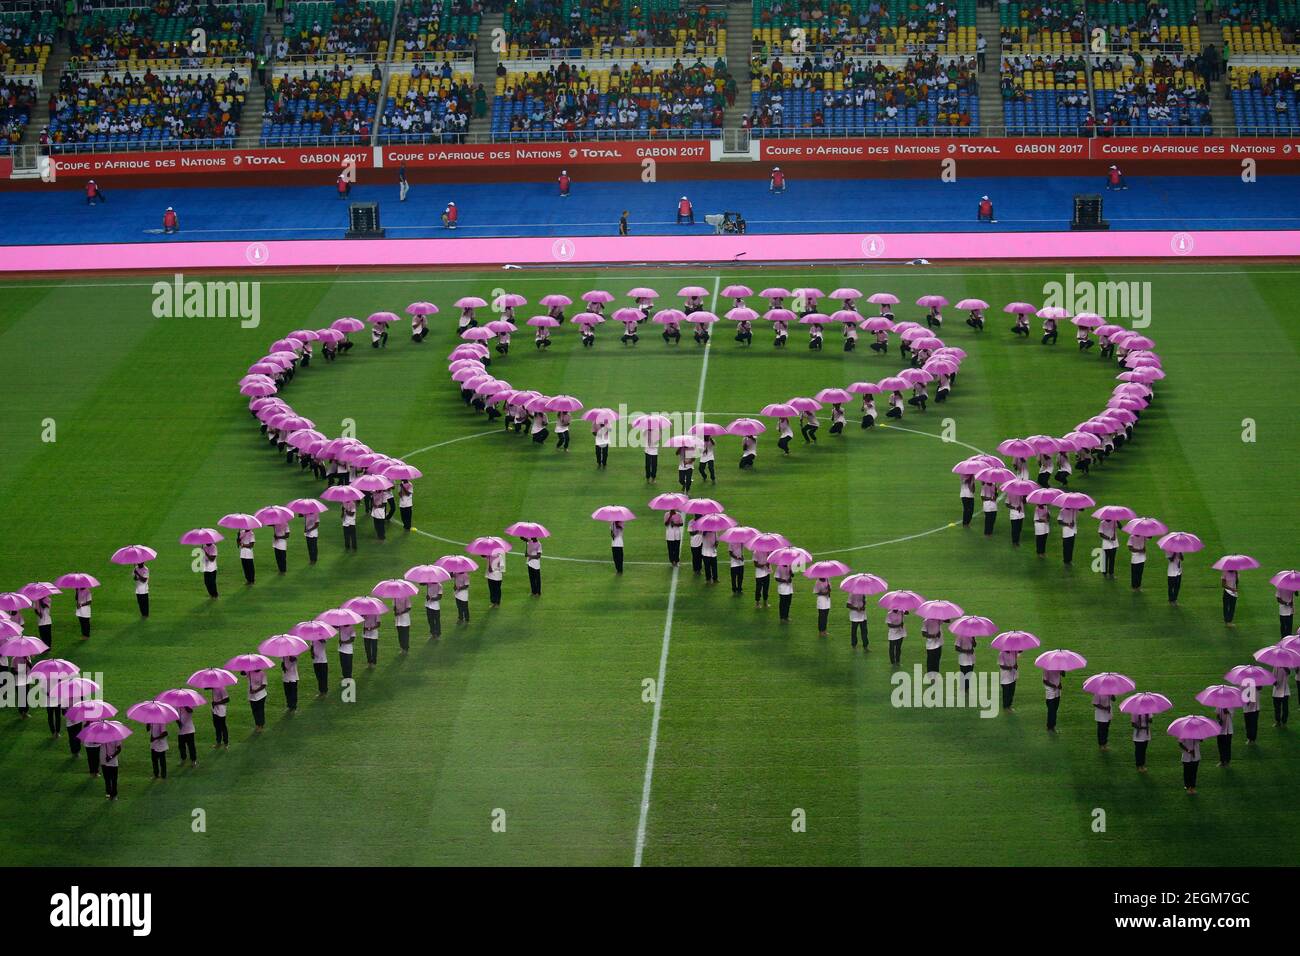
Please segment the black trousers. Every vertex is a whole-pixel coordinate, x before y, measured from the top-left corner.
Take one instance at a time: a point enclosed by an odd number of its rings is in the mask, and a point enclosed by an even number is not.
[[[62,715],[62,711],[60,707],[56,705],[51,705],[46,707],[47,713],[47,725],[53,735],[58,735],[60,731]]]
[[[1036,553],[1042,555],[1046,553],[1046,547],[1048,538],[1048,534],[1036,534],[1035,539]]]
[[[440,637],[441,632],[440,609],[426,608],[426,617],[429,629],[430,638],[435,638]]]
[[[264,696],[262,699],[250,702],[250,707],[256,727],[263,727],[265,723],[266,698]]]
[[[1001,705],[1004,710],[1011,709],[1013,704],[1016,686],[1016,681],[1001,685]]]
[[[1199,766],[1200,761],[1183,762],[1183,780],[1185,789],[1195,788],[1197,781]]]
[[[241,558],[241,564],[246,583],[251,584],[255,583],[255,560],[251,558]]]
[[[343,531],[345,550],[357,550],[357,533],[355,524],[343,526]]]
[[[1167,589],[1168,599],[1170,603],[1176,602],[1180,591],[1182,575],[1171,576],[1167,577]]]
[[[557,431],[557,449],[567,449],[570,445],[570,431],[567,430],[563,431]]]
[[[91,633],[91,619],[88,617],[78,617],[79,624],[82,637],[89,637]]]
[[[352,678],[354,653],[340,653],[339,658],[340,670],[342,679],[346,680]]]
[[[889,657],[890,663],[896,665],[901,663],[902,638],[899,639],[890,639],[888,642]]]
[[[83,729],[83,725],[79,724],[67,723],[65,727],[68,738],[69,748],[71,755],[75,757],[80,753],[82,744],[78,736],[79,732]]]
[[[926,673],[939,673],[942,648],[926,648]]]
[[[316,678],[318,689],[318,693],[323,695],[328,692],[328,662],[313,662],[313,670]]]
[[[115,766],[109,767],[107,766],[103,768],[103,776],[106,795],[111,798],[116,798],[118,794],[118,772],[119,768]]]
[[[142,594],[136,594],[137,604],[142,618],[149,618],[149,593]]]
[[[405,506],[399,508],[402,523],[404,530],[409,531],[413,528],[413,506]]]
[[[208,594],[214,598],[218,596],[217,583],[217,571],[204,571],[203,576],[204,583]]]
[[[611,551],[614,567],[617,573],[621,574],[623,572],[624,552],[624,547],[612,547]]]
[[[760,601],[767,603],[769,596],[771,575],[755,576],[755,599],[756,603]]]
[[[53,645],[52,632],[52,624],[38,624],[38,636],[52,649]]]
[[[703,565],[702,546],[690,546],[692,570],[696,574],[702,573]]]
[[[363,638],[363,643],[364,651],[367,663],[371,665],[377,664],[379,642],[377,638]]]
[[[1248,742],[1254,742],[1257,738],[1260,712],[1256,710],[1254,711],[1248,711],[1243,714],[1244,718],[1246,730],[1246,735]]]
[[[464,600],[456,599],[455,602],[457,610],[457,616],[458,622],[468,622],[470,619],[470,606],[468,600]]]
[[[1072,564],[1072,559],[1077,535],[1072,535],[1067,537],[1062,537],[1062,554],[1064,564]]]
[[[676,540],[666,540],[666,546],[669,563],[674,565],[680,562],[680,554],[681,544],[680,539]]]
[[[789,619],[789,614],[793,595],[789,594],[778,594],[779,617],[781,621],[785,621]]]
[[[155,778],[161,778],[165,779],[167,775],[166,760],[166,753],[150,750],[152,773]]]
[[[791,436],[784,436],[779,438],[777,444],[784,454],[789,455],[789,445],[791,440]]]
[[[188,759],[193,762],[197,762],[197,756],[195,738],[195,733],[191,732],[178,735],[179,752],[181,761]]]
[[[1060,702],[1060,697],[1056,698],[1050,698],[1046,700],[1047,710],[1047,719],[1046,726],[1048,730],[1055,730],[1057,719],[1057,714]]]
[[[1294,619],[1293,615],[1279,615],[1279,619],[1281,636],[1285,637],[1290,635],[1295,632],[1292,629],[1292,623]]]
[[[689,492],[692,483],[693,475],[693,468],[689,466],[682,468],[679,467],[679,485],[684,491]]]
[[[646,454],[644,466],[646,480],[657,478],[658,455]]]
[[[813,425],[801,425],[801,433],[806,443],[814,443],[817,441],[816,434],[819,426]]]
[[[1135,759],[1135,766],[1140,768],[1146,766],[1146,755],[1149,741],[1134,741]]]
[[[997,511],[984,511],[984,534],[987,536],[993,536],[997,515]]]
[[[598,468],[603,468],[607,466],[609,447],[608,445],[599,445],[595,447],[595,457]]]
[[[860,622],[854,621],[850,621],[851,637],[851,647],[857,647],[859,634],[864,648],[869,647],[867,622],[865,620]]]
[[[1103,572],[1106,576],[1114,576],[1115,572],[1118,549],[1114,548],[1109,549],[1103,548],[1103,557],[1104,559]]]
[[[752,468],[756,458],[755,454],[749,453],[751,454],[742,455],[740,462],[740,469],[747,469]]]
[[[731,588],[734,593],[743,593],[744,565],[729,567]]]
[[[296,710],[298,697],[298,681],[283,681],[286,706],[288,710]]]
[[[487,581],[489,596],[489,601],[491,605],[499,605],[501,601],[502,589],[502,581],[489,578]]]
[[[716,555],[703,557],[703,565],[706,582],[711,582],[715,583],[719,581],[718,570],[718,557]]]
[[[716,483],[716,478],[715,461],[712,459],[705,461],[699,461],[698,468],[701,480],[705,480],[707,471],[708,480]]]
[[[829,617],[829,609],[818,609],[818,633],[823,634],[827,632]]]
[[[1289,695],[1284,697],[1273,697],[1274,716],[1275,722],[1284,725],[1288,722],[1289,714]]]
[[[279,574],[287,571],[287,550],[272,548]]]
[[[963,526],[969,526],[972,520],[974,511],[974,498],[961,498],[962,512],[962,522]]]
[[[530,589],[530,593],[536,596],[540,596],[542,592],[542,578],[541,569],[528,566],[528,573]]]
[[[1130,571],[1131,587],[1138,590],[1142,584],[1145,562],[1141,562],[1131,564],[1131,573]]]
[[[1220,761],[1223,765],[1227,765],[1231,762],[1232,740],[1232,734],[1222,734],[1217,737],[1218,750]]]
[[[1098,745],[1103,747],[1108,745],[1110,721],[1096,721]]]
[[[1234,617],[1237,600],[1237,596],[1230,594],[1225,590],[1223,593],[1223,618],[1225,623],[1231,623]]]
[[[89,772],[93,775],[101,772],[101,757],[102,749],[100,745],[86,746],[87,759]]]
[[[386,536],[386,519],[381,517],[373,518],[376,535],[379,540],[384,540]]]
[[[1011,538],[1013,545],[1018,546],[1021,540],[1024,518],[1010,518]]]
[[[305,538],[309,562],[313,564],[317,562],[318,556],[318,537],[308,537]]]
[[[225,745],[229,745],[229,736],[227,718],[225,715],[217,715],[213,714],[212,719],[214,730],[215,743]]]

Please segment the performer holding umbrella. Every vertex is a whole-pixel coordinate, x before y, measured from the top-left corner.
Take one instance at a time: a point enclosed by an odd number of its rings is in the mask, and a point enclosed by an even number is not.
[[[1239,573],[1242,570],[1258,569],[1261,563],[1249,555],[1237,554],[1223,555],[1211,567],[1221,572],[1223,619],[1226,626],[1232,627],[1237,602]]]
[[[1136,687],[1135,682],[1125,675],[1112,672],[1101,672],[1086,679],[1082,685],[1082,690],[1093,696],[1094,715],[1097,726],[1097,738],[1099,750],[1108,751],[1109,730],[1113,715],[1114,702],[1119,695],[1133,692]]]
[[[246,583],[251,586],[255,581],[255,562],[254,558],[255,536],[255,529],[263,527],[262,523],[253,514],[233,513],[223,516],[218,522],[218,526],[238,531],[237,541],[241,563]]]
[[[112,563],[123,565],[134,565],[132,575],[135,586],[136,599],[142,618],[149,617],[149,580],[150,574],[147,562],[155,559],[158,555],[153,549],[142,545],[130,545],[117,550],[110,559]]]
[[[278,634],[266,639],[259,644],[258,649],[260,653],[270,658],[279,658],[282,681],[285,697],[286,709],[291,713],[297,710],[299,674],[297,662],[298,656],[308,650],[308,642],[302,638],[289,634]]]
[[[292,513],[302,516],[304,528],[303,533],[310,564],[315,564],[318,557],[319,517],[327,508],[321,501],[311,498],[301,498],[290,502],[287,507]]]
[[[478,568],[478,563],[471,558],[461,555],[445,555],[433,563],[452,575],[453,595],[457,609],[457,624],[469,623],[470,618],[469,595],[469,574]]]
[[[337,636],[337,628],[318,620],[300,622],[290,629],[289,634],[309,642],[312,659],[312,665],[318,688],[318,697],[324,697],[328,692],[328,660],[326,648],[326,641]]]
[[[178,716],[177,722],[178,726],[177,737],[180,760],[183,767],[188,755],[191,767],[197,766],[197,756],[193,718],[194,708],[206,705],[207,701],[199,691],[188,687],[171,689],[163,692],[154,699],[160,703],[167,704],[176,709]]]
[[[814,581],[814,591],[818,613],[818,628],[819,636],[828,637],[828,625],[832,594],[831,579],[843,577],[852,573],[849,565],[837,560],[824,560],[809,564],[803,571],[804,576]],[[852,646],[856,646],[856,629],[851,627]],[[862,602],[863,620],[865,622],[865,598]],[[864,628],[863,636],[864,644],[866,637]]]
[[[611,553],[616,573],[621,575],[623,571],[624,542],[623,533],[624,526],[627,521],[633,520],[637,517],[629,508],[619,505],[607,505],[597,509],[591,514],[594,520],[609,522],[610,527]]]
[[[83,640],[89,638],[91,633],[91,612],[92,590],[100,586],[100,582],[91,574],[75,572],[59,576],[54,583],[60,589],[73,589],[76,608],[75,614],[78,619]]]
[[[1083,656],[1070,650],[1059,649],[1044,652],[1035,659],[1035,665],[1043,671],[1042,681],[1044,686],[1047,705],[1047,730],[1052,733],[1056,732],[1057,715],[1060,702],[1064,673],[1085,667],[1088,663]]]
[[[355,644],[355,628],[364,622],[362,615],[346,607],[338,607],[318,614],[315,620],[338,629],[338,652],[341,676],[344,681],[352,679]]]
[[[1135,765],[1138,772],[1147,773],[1146,755],[1151,737],[1151,716],[1173,709],[1169,698],[1157,693],[1144,692],[1133,694],[1120,703],[1120,711],[1131,715],[1132,735],[1135,754]]]
[[[441,633],[440,604],[443,592],[442,584],[451,580],[451,574],[442,568],[431,564],[414,566],[405,573],[405,579],[417,584],[424,584],[426,589],[425,605],[430,641],[439,638]]]
[[[1188,794],[1195,795],[1199,765],[1201,760],[1200,741],[1219,735],[1220,727],[1217,721],[1201,715],[1189,715],[1175,719],[1169,726],[1166,732],[1179,741],[1181,759],[1183,767],[1183,785]]]
[[[251,712],[254,720],[254,733],[261,734],[265,728],[265,714],[267,691],[266,671],[274,667],[275,663],[268,657],[261,654],[241,654],[226,662],[225,669],[246,677],[248,682],[247,694]]]
[[[1166,554],[1168,561],[1168,599],[1170,604],[1177,604],[1181,583],[1183,555],[1203,550],[1204,545],[1196,535],[1184,532],[1171,532],[1158,539],[1157,544]]]
[[[1259,687],[1272,687],[1275,682],[1274,674],[1264,667],[1253,665],[1238,665],[1230,669],[1225,675],[1225,680],[1242,688],[1243,713],[1248,745],[1253,745],[1257,739],[1259,719]]]
[[[866,596],[886,591],[888,586],[884,579],[869,573],[849,574],[839,585],[840,589],[848,593],[847,607],[849,612],[851,643],[851,648],[856,648],[860,635],[864,651],[869,650],[868,631],[868,623],[866,613]]]
[[[1139,517],[1126,522],[1121,528],[1129,537],[1128,548],[1130,552],[1131,570],[1131,586],[1133,590],[1141,590],[1146,558],[1146,542],[1151,537],[1161,536],[1168,533],[1168,528],[1161,522],[1151,517]]]
[[[1002,709],[1009,712],[1014,710],[1013,704],[1018,678],[1019,656],[1021,652],[1039,647],[1041,643],[1035,635],[1025,631],[1007,631],[999,634],[990,642],[990,646],[998,650],[999,678],[1001,690],[1001,703]]]
[[[167,779],[166,755],[169,749],[167,725],[173,722],[178,722],[180,715],[174,706],[156,701],[143,701],[128,708],[126,714],[128,718],[146,725],[150,739],[150,750],[153,779]]]
[[[1231,758],[1233,727],[1232,710],[1244,707],[1245,701],[1241,689],[1235,686],[1219,684],[1209,686],[1197,694],[1195,700],[1216,710],[1215,718],[1219,725],[1217,740],[1219,759],[1218,766],[1225,767],[1230,764]]]
[[[357,514],[357,502],[362,501],[365,496],[361,490],[349,484],[327,487],[321,494],[322,499],[340,504],[341,522],[345,550],[357,550],[356,518]]]
[[[227,720],[227,708],[229,701],[229,694],[227,688],[238,683],[238,678],[233,671],[223,668],[208,668],[196,672],[186,681],[189,686],[198,689],[208,689],[211,693],[212,718],[214,729],[214,742],[211,749],[229,746],[229,736]]]
[[[97,720],[88,724],[80,733],[80,740],[88,746],[96,745],[96,750],[102,750],[101,766],[105,787],[106,798],[111,801],[118,798],[118,778],[121,743],[134,732],[123,724],[115,720]]]

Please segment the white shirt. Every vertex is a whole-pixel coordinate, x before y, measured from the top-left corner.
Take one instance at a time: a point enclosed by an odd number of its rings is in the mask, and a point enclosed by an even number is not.
[[[264,671],[256,671],[249,674],[248,699],[251,702],[262,700],[267,697],[267,684]]]
[[[1114,699],[1113,695],[1095,694],[1093,696],[1094,716],[1097,723],[1109,723],[1112,718],[1112,711]]]
[[[999,650],[998,661],[1000,672],[1000,685],[1014,684],[1018,679],[1018,663],[1019,653],[1014,651]]]
[[[133,569],[133,577],[135,581],[135,594],[149,594],[149,578],[150,574],[148,566]]]
[[[1055,699],[1059,699],[1061,695],[1061,688],[1062,672],[1053,670],[1044,670],[1042,679],[1045,689],[1046,699],[1050,700]]]

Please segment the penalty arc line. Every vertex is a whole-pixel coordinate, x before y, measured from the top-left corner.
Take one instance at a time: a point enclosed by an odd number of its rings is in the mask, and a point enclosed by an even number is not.
[[[661,715],[667,664],[669,655],[680,567],[674,567],[671,580],[660,656],[650,734],[648,745],[633,863],[633,867],[641,867],[643,859]],[[712,340],[711,334],[705,346],[699,381],[695,414],[697,420],[703,407]],[[710,311],[715,314],[720,286],[720,276],[715,276]]]

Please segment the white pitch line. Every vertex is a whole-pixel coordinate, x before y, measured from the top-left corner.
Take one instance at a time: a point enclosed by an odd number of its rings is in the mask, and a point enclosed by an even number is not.
[[[640,867],[643,859],[662,707],[680,567],[674,567],[671,582],[660,656],[656,690],[643,784],[633,866]],[[710,352],[713,339],[712,333],[705,346],[697,394],[695,417],[699,418],[703,407]],[[715,276],[710,311],[715,314],[720,286],[720,276]]]

